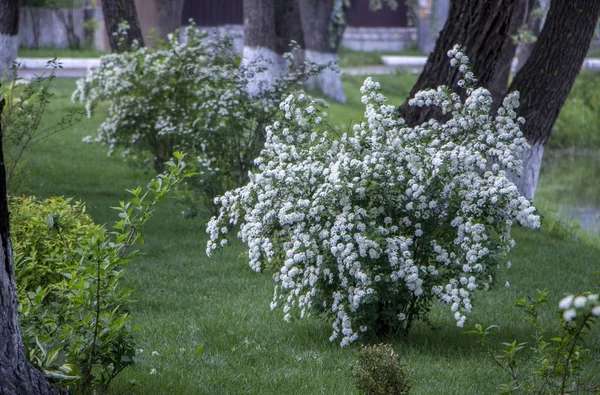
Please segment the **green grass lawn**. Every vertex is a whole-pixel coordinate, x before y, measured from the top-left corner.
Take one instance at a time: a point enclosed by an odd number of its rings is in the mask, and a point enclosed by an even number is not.
[[[86,49],[74,50],[66,48],[38,48],[34,49],[30,48],[19,48],[18,52],[18,56],[22,58],[43,58],[47,59],[54,58],[97,58],[107,53],[105,52],[93,49]]]
[[[148,235],[142,253],[129,267],[125,277],[125,284],[135,288],[132,319],[140,328],[141,356],[146,362],[122,373],[110,389],[116,394],[127,390],[129,379],[137,382],[130,392],[137,394],[355,394],[350,369],[360,345],[343,348],[329,341],[330,325],[314,318],[285,324],[279,311],[269,311],[273,288],[272,275],[253,273],[239,254],[245,249],[238,242],[211,258],[205,255],[205,215],[185,221],[180,214],[183,208],[171,201],[161,203],[146,229]],[[495,288],[474,298],[474,313],[467,322],[465,330],[477,323],[500,326],[500,332],[493,335],[493,341],[529,341],[533,332],[520,311],[511,305],[517,298],[535,294],[537,289],[552,290],[552,308],[566,294],[599,289],[600,277],[591,273],[600,270],[600,247],[591,243],[578,242],[557,232],[517,230],[513,232],[518,245],[511,254],[512,268],[503,271]],[[83,137],[94,133],[105,113],[101,111],[95,117],[33,146],[25,155],[28,176],[22,185],[22,192],[42,197],[64,195],[85,201],[92,216],[100,223],[113,223],[117,217],[111,207],[127,197],[125,189],[145,185],[152,175],[125,165],[119,155],[107,157],[106,147],[81,143]],[[510,380],[491,361],[476,339],[463,334],[463,329],[457,328],[447,307],[435,306],[430,317],[435,329],[417,324],[407,341],[398,338],[389,340],[411,372],[414,394],[495,394],[499,385]],[[362,114],[358,89],[364,78],[348,77],[344,83],[349,98],[347,106],[332,105],[329,111],[332,124],[346,128],[350,119],[357,121]],[[47,121],[58,118],[71,105],[70,96],[75,84],[73,80],[56,80],[55,99],[47,112]],[[385,82],[385,92],[395,104],[403,101],[416,75],[404,74],[375,78]],[[595,363],[600,362],[600,330],[590,337]],[[542,317],[547,324],[555,315],[551,312]]]
[[[364,52],[354,51],[341,47],[338,52],[339,58],[339,63],[340,67],[358,67],[368,65],[382,65],[383,63],[381,57],[385,55],[404,56],[427,56],[416,47],[408,47],[404,50],[400,52],[383,52],[379,51],[371,52]]]

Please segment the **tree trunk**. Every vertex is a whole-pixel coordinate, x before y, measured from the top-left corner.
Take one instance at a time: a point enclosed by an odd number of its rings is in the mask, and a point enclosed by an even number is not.
[[[274,10],[275,16],[275,47],[276,53],[280,56],[291,50],[290,44],[293,40],[300,48],[304,48],[304,37],[300,17],[299,4],[299,0],[287,0],[285,1],[275,1],[275,6]],[[302,50],[296,57],[295,61],[300,63],[304,61],[304,51]]]
[[[75,31],[75,24],[73,18],[73,13],[75,6],[74,1],[72,0],[67,4],[62,4],[57,1],[54,2],[53,5],[55,7],[54,11],[56,15],[64,27],[68,42],[69,49],[77,50],[80,49],[80,38]],[[67,7],[60,7],[65,5]]]
[[[505,38],[505,42],[503,46],[497,66],[496,75],[494,79],[488,84],[488,89],[492,95],[494,104],[493,106],[494,112],[499,108],[505,95],[506,95],[510,76],[512,69],[512,64],[516,54],[518,45],[514,37],[518,34],[520,28],[527,23],[529,14],[536,0],[517,0],[515,6],[511,20],[509,29],[509,33]]]
[[[409,94],[409,98],[413,97],[418,91],[443,85],[456,87],[459,77],[458,70],[450,67],[447,51],[453,48],[455,44],[462,44],[464,52],[469,56],[472,70],[478,79],[480,85],[486,87],[495,79],[502,68],[500,64],[503,53],[508,42],[507,37],[510,32],[512,18],[516,0],[474,0],[470,1],[452,0],[448,19],[436,43],[434,51],[430,54],[422,73]],[[410,126],[422,123],[432,118],[441,118],[441,112],[433,108],[411,108],[406,101],[399,109],[401,115]]]
[[[19,14],[19,7],[18,0],[0,0],[0,81],[5,78],[9,77],[10,69],[13,63],[16,61],[18,48]]]
[[[531,31],[535,39],[534,41],[520,44],[517,49],[517,64],[515,72],[517,72],[521,69],[528,59],[534,47],[542,28],[543,18],[537,16],[532,12],[535,8],[540,6],[540,0],[529,0],[528,8],[528,12],[526,22],[527,29]]]
[[[345,18],[349,11],[343,2],[331,0],[299,0],[300,15],[305,45],[305,56],[307,60],[320,64],[325,64],[329,63],[338,64],[338,57],[337,52],[346,26]],[[326,69],[317,76],[307,82],[308,89],[319,89],[327,96],[341,103],[345,103],[346,99],[340,75],[336,70]],[[335,8],[339,3],[341,8]]]
[[[0,235],[2,244],[0,250],[0,394],[28,395],[41,394],[53,394],[57,393],[45,377],[28,363],[22,339],[22,333],[18,317],[16,287],[14,277],[13,257],[9,231],[9,214],[8,210],[4,160],[2,150],[2,134],[0,129]],[[0,99],[0,120],[5,101]]]
[[[527,61],[511,83],[508,91],[519,91],[521,104],[517,114],[525,118],[524,133],[532,147],[530,154],[524,160],[524,175],[515,181],[522,194],[532,200],[535,194],[544,146],[561,109],[580,70],[588,50],[600,12],[600,0],[553,0],[551,4],[545,23],[535,46]]]
[[[269,89],[273,84],[275,79],[279,76],[284,65],[281,59],[276,52],[275,17],[275,0],[244,0],[243,6],[244,22],[244,35],[243,64],[258,64],[266,68],[266,70],[256,74],[248,87],[248,91],[253,94],[257,93],[265,89]]]
[[[166,39],[168,34],[173,32],[181,27],[182,21],[181,22],[185,0],[156,0],[156,2],[158,13],[158,34],[162,39]]]
[[[144,46],[144,41],[134,2],[134,0],[102,0],[102,6],[106,30],[109,37],[109,41],[112,52],[122,52],[130,49],[134,41],[138,42],[140,46]],[[124,21],[129,25],[124,46],[120,44],[118,32],[119,25]]]

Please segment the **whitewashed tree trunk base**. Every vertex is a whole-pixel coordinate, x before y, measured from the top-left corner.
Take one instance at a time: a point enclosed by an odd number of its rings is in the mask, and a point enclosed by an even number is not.
[[[272,88],[277,78],[284,74],[286,70],[286,63],[284,59],[273,51],[264,47],[252,47],[244,46],[243,51],[242,65],[246,66],[252,64],[266,68],[266,70],[255,74],[247,87],[248,91],[251,95],[255,95],[262,91]]]
[[[535,143],[531,145],[531,149],[524,153],[523,158],[523,173],[521,177],[514,175],[512,177],[513,181],[522,195],[531,200],[534,198],[539,177],[544,149],[544,145],[541,143]]]
[[[19,43],[18,36],[10,35],[0,34],[0,80],[2,79],[9,78],[11,72],[10,70],[14,62],[16,61]]]
[[[312,90],[319,89],[327,96],[340,103],[346,103],[346,97],[341,80],[341,76],[338,71],[330,68],[326,68],[317,76],[310,78],[306,83],[307,88]],[[305,50],[305,56],[306,60],[322,65],[323,64],[333,64],[338,65],[338,55],[334,53],[327,53],[309,50]]]

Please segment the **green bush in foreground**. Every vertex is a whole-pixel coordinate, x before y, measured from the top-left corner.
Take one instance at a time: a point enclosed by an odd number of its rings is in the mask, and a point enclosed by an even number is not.
[[[125,368],[135,363],[135,329],[131,328],[128,305],[131,289],[123,288],[119,283],[125,272],[125,266],[137,253],[129,248],[138,243],[144,243],[141,228],[151,217],[154,207],[163,196],[190,174],[182,161],[184,155],[176,154],[176,161],[167,162],[168,171],[153,180],[144,193],[140,187],[130,191],[133,196],[130,202],[116,206],[120,219],[109,233],[104,227],[95,224],[85,212],[85,205],[62,198],[52,198],[42,201],[31,198],[11,199],[16,279],[24,341],[29,361],[52,380],[69,387],[73,393],[89,393],[96,390],[104,391],[115,377]]]
[[[397,355],[389,344],[378,344],[380,345],[363,346],[358,354],[357,362],[354,368],[353,374],[355,379],[356,387],[363,393],[369,395],[399,395],[408,394],[411,387],[408,374],[407,369],[399,363]]]

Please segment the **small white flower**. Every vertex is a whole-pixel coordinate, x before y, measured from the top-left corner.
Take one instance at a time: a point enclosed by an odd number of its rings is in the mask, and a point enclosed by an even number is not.
[[[151,376],[152,375],[156,375],[157,374],[157,370],[154,368],[153,367],[150,371]]]
[[[576,316],[576,310],[572,308],[565,311],[564,310],[563,317],[566,322],[568,322],[575,318]]]
[[[573,306],[576,308],[581,308],[585,306],[587,301],[587,298],[584,296],[577,296],[573,301]]]
[[[560,310],[566,310],[571,307],[572,302],[574,298],[573,294],[568,296],[561,299],[558,306]]]
[[[152,351],[152,356],[157,356],[160,354],[156,351]]]

